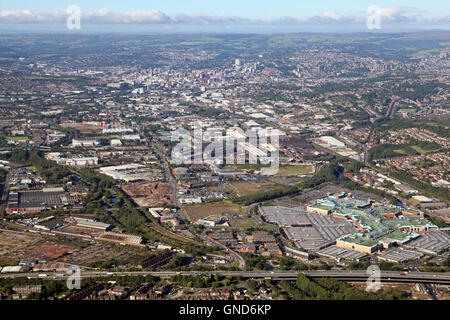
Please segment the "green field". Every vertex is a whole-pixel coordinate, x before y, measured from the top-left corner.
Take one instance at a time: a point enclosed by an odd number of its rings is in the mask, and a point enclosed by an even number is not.
[[[228,165],[226,166],[227,168],[239,171],[252,170],[261,170],[261,168],[265,167],[269,167],[270,165],[252,164],[235,164],[231,165]]]
[[[277,185],[269,181],[260,181],[256,182],[252,181],[241,181],[239,182],[235,182],[231,183],[233,190],[238,192],[241,196],[262,191],[264,190],[268,190],[276,188]]]
[[[418,110],[415,108],[402,108],[397,111],[399,112],[415,112]]]
[[[414,151],[419,153],[421,154],[425,154],[433,152],[436,152],[440,150],[439,148],[437,149],[431,149],[423,148],[419,146],[414,145],[408,146],[407,146],[401,149],[396,149],[393,151],[401,155],[410,155],[414,154]],[[413,152],[410,151],[413,150]]]
[[[208,190],[213,191],[221,191],[225,192],[228,196],[233,197],[242,196],[263,191],[264,190],[270,190],[278,188],[278,184],[267,180],[262,181],[238,181],[232,182],[227,185],[217,186],[213,186],[207,187]]]
[[[224,201],[222,202],[218,202],[199,204],[188,205],[182,206],[183,209],[186,213],[188,217],[192,222],[196,222],[199,219],[205,218],[211,215],[217,215],[219,216],[226,213],[240,214],[244,211],[243,207],[232,203],[228,201]]]
[[[423,148],[419,146],[411,146],[409,147],[416,151],[422,154],[425,154],[438,151],[441,149],[431,149]]]
[[[9,141],[28,141],[29,139],[29,137],[25,136],[10,136],[6,137],[6,140]]]
[[[294,175],[299,175],[312,174],[314,170],[313,167],[309,166],[299,165],[290,165],[286,166],[281,166],[278,171],[277,175],[285,176]]]
[[[230,221],[230,224],[232,228],[248,228],[253,227],[255,226],[255,222],[250,218],[235,218]]]

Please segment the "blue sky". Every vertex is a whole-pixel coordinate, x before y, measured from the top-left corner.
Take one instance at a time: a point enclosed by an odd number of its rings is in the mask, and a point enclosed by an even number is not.
[[[194,14],[227,15],[258,19],[269,19],[287,16],[300,17],[307,17],[320,14],[326,11],[334,11],[340,14],[360,14],[365,12],[367,7],[371,5],[376,5],[383,7],[399,6],[416,8],[422,11],[428,16],[450,13],[450,1],[440,0],[394,0],[386,1],[368,0],[312,0],[230,0],[225,1],[215,0],[130,0],[124,1],[102,0],[0,0],[0,10],[14,10],[29,9],[34,12],[50,10],[56,10],[65,11],[68,5],[76,4],[84,11],[107,8],[113,11],[136,10],[148,10],[157,9],[168,14]]]
[[[271,30],[328,31],[363,31],[368,8],[371,4],[383,9],[384,28],[391,30],[449,29],[450,21],[450,1],[436,0],[393,0],[389,1],[369,0],[258,0],[130,0],[123,1],[102,0],[0,0],[0,28],[26,28],[25,25],[38,25],[42,28],[56,26],[63,26],[67,15],[66,10],[69,5],[78,5],[82,12],[82,20],[85,26],[98,31],[108,25],[114,25],[117,30],[141,29],[146,30],[157,29],[178,30],[202,30],[207,24],[211,29],[224,30]]]

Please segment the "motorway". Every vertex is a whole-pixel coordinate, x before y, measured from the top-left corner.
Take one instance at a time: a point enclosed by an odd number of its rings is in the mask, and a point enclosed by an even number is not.
[[[365,270],[361,271],[353,271],[325,270],[323,271],[305,271],[299,272],[295,271],[277,271],[273,272],[267,271],[181,271],[156,271],[158,272],[146,271],[112,272],[100,271],[81,271],[81,278],[109,277],[118,276],[144,276],[149,275],[162,278],[169,278],[176,275],[189,275],[193,276],[217,274],[223,276],[230,276],[257,279],[264,279],[268,278],[276,280],[279,279],[295,279],[300,272],[312,278],[334,278],[338,280],[349,281],[367,281],[369,275]],[[450,273],[436,273],[414,272],[405,273],[390,271],[381,271],[380,280],[382,282],[430,283],[450,285]],[[34,273],[14,273],[4,274],[0,273],[0,278],[13,278],[28,277],[29,279],[36,278],[40,278],[62,280],[67,279],[67,275],[60,272],[55,272],[45,273],[45,277],[42,273],[32,272]]]

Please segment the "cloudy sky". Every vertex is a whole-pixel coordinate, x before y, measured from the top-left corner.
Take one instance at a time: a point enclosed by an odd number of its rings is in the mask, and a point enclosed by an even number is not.
[[[0,32],[12,32],[16,31],[39,32],[146,32],[154,33],[191,32],[256,32],[260,33],[277,32],[331,32],[372,31],[404,31],[442,29],[450,31],[450,0],[407,0],[376,1],[356,0],[244,0],[134,0],[122,1],[106,0],[0,0]],[[73,11],[68,12],[68,8],[75,4],[81,11],[81,29],[67,28],[67,20],[74,17]]]

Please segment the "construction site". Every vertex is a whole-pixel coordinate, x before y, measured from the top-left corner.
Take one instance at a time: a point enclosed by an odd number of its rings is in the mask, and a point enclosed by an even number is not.
[[[121,185],[122,190],[134,200],[139,206],[144,207],[154,207],[172,205],[172,201],[170,197],[171,191],[170,185],[166,183],[154,182],[140,182],[138,183],[125,184]]]

